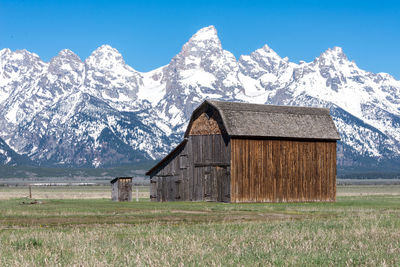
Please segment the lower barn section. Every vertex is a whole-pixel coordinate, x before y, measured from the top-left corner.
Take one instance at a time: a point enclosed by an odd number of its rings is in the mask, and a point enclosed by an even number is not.
[[[195,135],[179,145],[158,167],[154,169],[151,178],[150,196],[152,201],[211,201],[230,202],[230,149],[229,142],[225,141],[222,135]]]
[[[285,140],[265,140],[231,139],[231,166],[233,166],[231,172],[231,202],[237,203],[244,202],[294,202],[317,201],[336,201],[336,142],[328,141],[307,141]]]
[[[198,166],[193,169],[194,172],[192,176],[195,179],[188,179],[184,172],[182,175],[160,176],[156,176],[151,179],[151,190],[150,188],[151,199],[155,201],[207,201],[230,202],[230,196],[229,167],[225,166]]]

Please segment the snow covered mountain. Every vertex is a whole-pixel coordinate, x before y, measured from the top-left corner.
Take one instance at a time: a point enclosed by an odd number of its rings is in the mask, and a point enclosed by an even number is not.
[[[223,49],[215,28],[211,26],[199,30],[182,48],[181,52],[167,65],[146,73],[138,72],[125,63],[121,54],[115,49],[107,45],[100,46],[84,62],[70,50],[63,50],[49,62],[43,62],[37,55],[24,50],[12,52],[8,49],[0,50],[0,137],[9,151],[13,150],[40,165],[83,166],[110,166],[160,158],[180,141],[192,110],[206,98],[272,104],[329,107],[342,138],[338,148],[338,164],[344,166],[355,166],[388,161],[400,161],[400,82],[388,74],[382,73],[377,74],[361,70],[355,63],[350,61],[339,47],[327,50],[311,62],[292,63],[286,58],[282,58],[266,45],[250,54],[242,56],[237,60],[233,54]],[[10,164],[10,158],[0,146],[0,164]]]
[[[29,159],[27,156],[22,156],[18,154],[14,151],[0,138],[0,165],[8,165],[12,166],[20,164],[27,165],[31,165],[33,164]]]

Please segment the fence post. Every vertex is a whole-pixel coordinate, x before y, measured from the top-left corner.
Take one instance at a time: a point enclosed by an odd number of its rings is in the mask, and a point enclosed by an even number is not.
[[[29,198],[32,199],[31,185],[29,183]]]
[[[139,200],[139,194],[138,185],[136,185],[136,202],[140,201]]]

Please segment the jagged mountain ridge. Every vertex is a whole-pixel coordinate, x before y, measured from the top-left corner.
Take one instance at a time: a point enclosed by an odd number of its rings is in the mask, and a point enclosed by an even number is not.
[[[11,166],[19,164],[29,165],[33,164],[32,163],[27,156],[22,156],[18,154],[14,151],[0,138],[0,165],[9,165]]]
[[[288,58],[282,58],[266,45],[250,54],[242,56],[237,60],[233,54],[223,49],[215,28],[211,26],[199,30],[182,48],[181,52],[167,65],[146,73],[138,72],[125,63],[121,54],[115,49],[107,45],[100,46],[84,62],[70,50],[63,50],[49,62],[43,62],[36,54],[23,50],[13,52],[8,49],[0,50],[0,136],[10,148],[42,165],[83,166],[109,166],[162,157],[180,140],[190,115],[194,108],[206,98],[223,100],[285,105],[317,106],[330,108],[336,124],[342,137],[338,150],[338,164],[343,165],[358,165],[385,160],[399,160],[400,151],[400,83],[388,74],[382,73],[375,74],[359,69],[355,63],[350,61],[339,47],[327,50],[311,62],[292,63]]]

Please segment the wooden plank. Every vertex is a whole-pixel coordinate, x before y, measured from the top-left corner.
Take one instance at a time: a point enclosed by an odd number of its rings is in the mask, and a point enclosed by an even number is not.
[[[244,183],[243,192],[241,196],[243,202],[248,202],[250,196],[250,192],[249,173],[249,156],[250,158],[249,151],[249,140],[244,140],[244,144],[243,145],[244,149],[244,153],[245,161],[243,172]]]
[[[239,202],[240,200],[241,194],[243,189],[242,174],[241,175],[243,168],[243,157],[239,157],[242,148],[240,144],[236,141],[236,154],[235,152],[236,157],[236,161],[232,163],[231,162],[231,166],[236,166],[236,190],[235,188],[236,194],[236,202]]]
[[[274,188],[273,175],[274,175],[273,171],[272,162],[272,158],[271,141],[267,140],[265,141],[266,145],[266,162],[265,175],[264,182],[266,183],[267,193],[266,197],[266,201],[270,202],[274,201],[273,192],[274,192]]]
[[[286,193],[286,201],[291,202],[295,199],[294,193],[294,189],[293,170],[293,165],[295,162],[292,157],[293,149],[293,141],[286,141],[287,157],[285,162],[287,171],[286,172],[286,184],[287,188]]]
[[[267,143],[265,142],[261,142],[262,146],[261,151],[261,158],[262,160],[261,165],[262,163],[261,172],[261,181],[260,179],[261,187],[261,202],[267,202],[268,200],[268,182],[266,181],[267,177],[267,162],[268,157],[267,148]]]
[[[230,166],[226,168],[226,174],[224,178],[224,188],[225,186],[224,195],[224,202],[231,202],[231,168]]]
[[[238,150],[238,140],[232,138],[231,143],[231,158],[232,156],[231,163],[231,184],[233,184],[232,188],[231,189],[231,202],[235,202],[234,203],[238,202],[239,192],[239,170],[242,166],[240,160],[238,156],[239,151]]]
[[[282,174],[281,165],[281,152],[280,154],[281,148],[281,142],[274,144],[274,165],[276,168],[276,200],[279,202],[283,201],[282,200],[282,194],[281,179]]]
[[[246,150],[247,158],[246,156],[247,162],[246,178],[247,184],[247,189],[246,202],[251,202],[249,201],[254,200],[254,187],[253,180],[254,182],[253,172],[254,168],[253,164],[254,160],[253,159],[254,155],[254,151],[252,147],[254,143],[249,140],[246,140],[246,146],[247,152]]]
[[[236,167],[239,165],[237,164],[232,164],[232,162],[236,159],[235,152],[235,147],[234,143],[235,139],[231,140],[230,159],[230,201],[231,203],[235,203],[236,201]]]
[[[221,166],[219,167],[225,166],[225,167],[230,165],[230,162],[195,162],[194,165],[196,167],[203,167],[212,166],[216,167],[217,166]]]
[[[230,179],[231,179],[230,184],[231,182],[230,195],[230,200],[232,203],[236,203],[237,201],[238,189],[237,185],[238,181],[238,175],[237,171],[240,166],[240,164],[238,164],[237,153],[236,148],[237,150],[236,140],[232,139],[230,143],[231,143],[231,165],[230,163],[231,168]]]
[[[218,195],[218,180],[217,182],[218,176],[217,171],[215,166],[211,166],[213,167],[207,167],[210,168],[211,178],[212,176],[210,185],[211,187],[211,197],[212,201],[217,201]]]
[[[263,202],[264,200],[265,192],[264,188],[263,179],[264,157],[263,152],[264,142],[261,140],[259,140],[257,144],[257,152],[258,156],[257,157],[257,178],[258,176],[257,183],[258,183],[257,188],[257,202]]]

